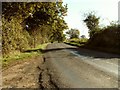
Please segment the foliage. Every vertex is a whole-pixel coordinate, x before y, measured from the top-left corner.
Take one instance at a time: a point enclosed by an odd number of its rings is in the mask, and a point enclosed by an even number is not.
[[[2,32],[3,40],[3,54],[6,55],[10,53],[10,52],[14,52],[15,50],[22,51],[30,47],[35,47],[39,44],[44,43],[51,41],[62,41],[64,36],[63,34],[63,30],[68,28],[67,25],[64,20],[65,13],[67,12],[67,5],[62,6],[62,2],[59,2],[56,7],[56,3],[46,2],[6,2],[2,3],[2,22],[3,34]]]
[[[86,38],[86,36],[85,35],[81,35],[81,38]]]
[[[56,4],[52,3],[42,3],[44,4],[44,8],[42,7],[43,8],[38,8],[36,12],[32,15],[34,16],[32,18],[31,16],[26,19],[26,24],[30,27],[28,28],[29,32],[33,32],[31,34],[32,36],[36,36],[37,34],[34,33],[39,33],[37,32],[41,30],[36,31],[38,30],[37,29],[42,28],[40,27],[46,28],[43,26],[46,26],[50,28],[47,28],[46,33],[44,30],[44,36],[48,36],[46,35],[49,34],[49,37],[44,37],[49,39],[48,40],[52,41],[57,41],[55,40],[62,41],[61,37],[62,39],[63,30],[66,29],[67,29],[67,25],[63,19],[63,17],[64,15],[62,14],[67,12],[66,9],[67,11],[67,6],[62,7],[62,3],[58,3],[57,10],[56,8]],[[52,26],[52,28],[51,28],[48,26]],[[42,36],[43,38],[43,33]],[[59,12],[58,10],[59,8]],[[34,28],[36,27],[36,29]]]
[[[3,57],[6,53],[6,55],[9,53],[14,53],[11,51],[17,50],[21,51],[25,49],[29,46],[28,44],[27,37],[26,39],[27,33],[25,37],[24,33],[25,33],[22,28],[21,25],[17,22],[18,21],[14,19],[14,21],[12,18],[11,22],[7,22],[3,17],[2,19],[2,40],[3,38],[2,43],[2,45],[3,49],[2,47]]]
[[[12,55],[9,57],[4,57],[2,60],[3,67],[4,67],[11,62],[19,60],[22,60],[35,57],[40,55],[43,53],[36,51],[39,49],[40,49],[44,50],[48,44],[49,43],[44,43],[46,44],[42,44],[36,47],[37,48],[34,48],[30,49],[32,48],[26,50],[37,50],[33,52],[21,52],[23,53],[16,52],[16,54]]]
[[[65,42],[66,43],[72,45],[78,46],[82,46],[89,40],[86,38],[72,38],[74,39],[70,39]]]
[[[70,37],[70,39],[77,38],[79,38],[80,31],[77,29],[72,29],[67,32],[65,33],[68,34]]]
[[[89,30],[90,38],[86,44],[84,45],[88,48],[96,49],[109,52],[117,53],[120,53],[120,24],[119,26],[118,22],[110,22],[110,25],[107,26],[102,28],[99,28],[99,19],[101,18],[97,17],[94,13],[88,13],[86,16],[86,17],[84,21],[86,24]]]
[[[92,38],[94,34],[98,32],[100,30],[99,27],[99,19],[101,19],[94,14],[96,13],[91,12],[85,15],[85,19],[83,20],[86,24],[89,30],[90,39],[91,38]]]
[[[99,32],[94,35],[92,39],[91,37],[88,41],[87,46],[94,47],[100,47],[104,49],[110,50],[111,48],[111,52],[119,52],[120,54],[120,28],[119,27],[120,25],[113,23],[115,24],[108,25],[110,26],[105,27]]]

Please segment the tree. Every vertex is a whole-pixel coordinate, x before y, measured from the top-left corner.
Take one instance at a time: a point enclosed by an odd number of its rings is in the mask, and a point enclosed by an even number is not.
[[[81,39],[82,37],[83,39],[87,37],[85,35],[81,35]]]
[[[78,29],[72,29],[67,32],[65,33],[68,34],[70,37],[70,39],[77,38],[79,38],[80,32]]]
[[[91,13],[85,14],[85,19],[83,20],[86,24],[89,30],[90,39],[91,38],[92,38],[94,34],[98,31],[99,31],[99,20],[100,18],[96,16],[94,12],[89,12]]]
[[[61,2],[60,1],[57,5],[57,8],[55,3],[42,3],[42,7],[41,8],[37,8],[37,11],[34,13],[32,18],[30,17],[26,19],[26,24],[29,25],[29,31],[31,32],[35,26],[36,27],[41,26],[48,25],[52,27],[52,29],[48,30],[50,34],[49,33],[50,37],[50,38],[47,39],[51,39],[49,40],[53,42],[54,41],[59,41],[63,40],[61,39],[63,35],[61,34],[63,34],[63,30],[68,28],[67,24],[65,22],[63,16],[64,18],[66,11],[67,13],[67,5],[63,6]],[[44,34],[49,34],[45,32],[44,32]],[[32,35],[35,36],[35,34]]]
[[[65,13],[67,12],[67,5],[64,5],[64,7],[62,2],[58,2],[57,6],[56,7],[56,3],[46,2],[3,2],[2,5],[2,22],[3,34],[2,32],[3,40],[2,45],[3,49],[3,53],[8,54],[13,51],[14,53],[14,50],[20,51],[24,51],[23,50],[37,45],[48,41],[62,41],[63,39],[63,30],[67,29],[68,26],[67,25],[64,20]]]

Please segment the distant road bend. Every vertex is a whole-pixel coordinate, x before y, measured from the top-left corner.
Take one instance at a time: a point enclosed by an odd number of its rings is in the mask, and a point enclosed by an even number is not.
[[[78,47],[68,45],[63,43],[54,43],[48,45],[46,51],[45,49],[44,61],[45,67],[49,76],[51,83],[55,86],[53,87],[62,88],[118,88],[118,60],[120,60],[120,56],[118,55],[111,54],[99,52],[91,50],[80,48],[76,48]],[[46,82],[41,83],[42,87],[49,87],[44,83]],[[44,79],[45,79],[45,76],[41,78]],[[44,69],[43,71],[45,71]],[[46,80],[42,80],[44,81]]]

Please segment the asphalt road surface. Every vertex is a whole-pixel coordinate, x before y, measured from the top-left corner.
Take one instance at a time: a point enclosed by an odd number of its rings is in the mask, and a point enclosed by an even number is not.
[[[48,45],[46,50],[43,52],[45,53],[44,58],[44,62],[46,69],[46,71],[49,76],[49,82],[51,82],[54,87],[59,88],[118,88],[118,61],[120,60],[120,56],[118,55],[110,54],[96,51],[80,48],[76,48],[78,47],[68,45],[63,43],[54,43]],[[41,80],[43,86],[41,87],[48,87],[45,81],[46,80]],[[44,79],[46,79],[45,75],[42,72],[41,76],[44,75]],[[43,71],[45,71],[44,69]]]

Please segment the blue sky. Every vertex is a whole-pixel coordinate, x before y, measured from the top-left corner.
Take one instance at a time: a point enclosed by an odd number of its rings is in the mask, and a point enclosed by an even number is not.
[[[87,12],[95,11],[97,16],[101,17],[100,21],[100,25],[103,25],[101,26],[106,25],[104,26],[109,25],[109,22],[113,21],[117,21],[118,19],[118,4],[119,0],[63,0],[64,5],[65,4],[68,4],[68,12],[66,18],[65,16],[65,20],[68,24],[69,28],[76,28],[80,30],[81,35],[86,35],[88,38],[88,30],[85,24],[82,20],[84,19],[84,13],[89,13]]]

